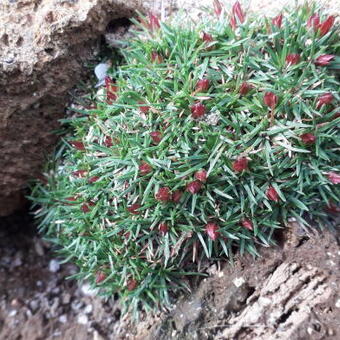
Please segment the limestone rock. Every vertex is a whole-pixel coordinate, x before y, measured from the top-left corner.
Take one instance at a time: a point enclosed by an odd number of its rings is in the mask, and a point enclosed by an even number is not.
[[[115,19],[131,17],[136,9],[142,10],[154,10],[152,1],[134,0],[60,0],[45,1],[37,0],[2,0],[0,4],[0,151],[0,216],[9,214],[18,207],[22,196],[21,192],[29,179],[39,176],[46,154],[57,140],[53,132],[58,126],[58,119],[62,118],[67,100],[67,92],[87,73],[83,63],[93,54],[99,38],[104,33],[108,23]]]

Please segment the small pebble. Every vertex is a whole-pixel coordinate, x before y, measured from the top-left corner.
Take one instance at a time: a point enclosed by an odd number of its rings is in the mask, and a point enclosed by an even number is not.
[[[59,322],[63,323],[67,323],[67,315],[64,314],[59,317]]]
[[[340,300],[339,298],[336,302],[335,306],[338,308],[340,308]]]
[[[233,281],[234,285],[237,287],[241,287],[245,282],[245,281],[243,277],[238,277],[240,278],[235,278]]]
[[[80,314],[77,319],[77,322],[80,324],[86,325],[88,322],[88,317],[84,314]]]
[[[55,273],[59,271],[60,269],[60,264],[58,260],[54,259],[52,259],[49,263],[49,271]]]
[[[93,306],[90,304],[86,306],[84,310],[85,315],[86,314],[90,314],[92,311],[93,310]]]

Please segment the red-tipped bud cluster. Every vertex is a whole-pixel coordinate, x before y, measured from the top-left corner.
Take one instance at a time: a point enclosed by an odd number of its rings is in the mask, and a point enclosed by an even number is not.
[[[245,15],[243,11],[239,2],[240,1],[236,1],[234,5],[232,7],[232,13],[235,18],[237,17],[240,23],[243,23],[245,20]]]
[[[81,205],[81,209],[84,213],[88,213],[90,210],[90,208],[88,204],[85,203]]]
[[[328,180],[332,183],[335,184],[339,184],[340,182],[340,174],[338,174],[334,172],[328,172],[327,175]]]
[[[147,114],[149,112],[150,108],[149,106],[145,105],[145,103],[141,101],[139,101],[138,104],[140,104],[139,109],[142,113]]]
[[[214,41],[212,35],[208,33],[204,32],[203,33],[202,39],[205,43],[209,43]]]
[[[74,148],[78,150],[83,151],[85,150],[85,146],[84,146],[83,142],[79,141],[71,141],[70,143]]]
[[[200,191],[202,187],[202,183],[200,181],[196,180],[191,182],[186,185],[186,191],[190,192],[191,194],[195,194],[199,192]]]
[[[163,202],[167,202],[171,200],[172,199],[172,195],[170,189],[167,187],[161,187],[155,195],[156,200]]]
[[[277,192],[273,186],[269,186],[266,192],[266,195],[268,199],[273,201],[277,202],[279,201],[279,197]]]
[[[283,16],[284,15],[280,14],[278,15],[272,19],[272,24],[277,27],[280,28],[281,28],[282,24]]]
[[[75,177],[79,177],[80,178],[86,176],[87,172],[87,170],[77,170],[73,172],[72,171],[72,175]]]
[[[313,134],[309,133],[305,133],[300,136],[301,141],[306,144],[314,144],[316,140],[316,138]]]
[[[161,142],[162,138],[162,133],[159,131],[154,131],[150,133],[150,137],[151,137],[154,144],[159,144]]]
[[[248,219],[243,219],[245,220],[241,220],[240,222],[243,227],[251,231],[253,230],[253,225],[252,221]]]
[[[334,24],[335,20],[335,17],[333,16],[329,16],[324,22],[320,23],[320,18],[318,14],[314,14],[308,19],[307,24],[308,27],[313,27],[314,31],[319,33],[320,36],[325,36],[323,35],[327,34]]]
[[[164,63],[162,62],[164,61],[162,56],[158,53],[156,51],[152,51],[151,56],[151,61],[158,64]]]
[[[219,0],[214,0],[213,4],[214,12],[218,18],[221,15],[223,7],[222,6],[222,5]]]
[[[104,272],[100,271],[96,273],[96,284],[98,284],[105,280],[107,276],[106,275]]]
[[[147,162],[144,161],[143,160],[139,166],[139,171],[142,176],[144,176],[152,172],[153,169],[152,168]]]
[[[106,95],[107,99],[107,103],[110,104],[117,99],[117,94],[118,88],[115,84],[110,77],[106,76],[105,79]]]
[[[201,117],[205,114],[206,110],[205,106],[200,102],[198,102],[191,106],[191,110],[192,118],[196,119]]]
[[[242,95],[246,95],[252,88],[253,90],[253,85],[250,84],[246,82],[243,82],[240,87],[239,89],[239,93]]]
[[[67,205],[72,205],[77,203],[71,203],[72,202],[76,202],[77,200],[77,198],[75,197],[68,197],[64,199],[70,203],[66,203],[64,204]]]
[[[270,92],[266,92],[264,96],[264,104],[273,109],[275,108],[278,102],[278,98],[274,93]]]
[[[323,55],[320,55],[314,62],[316,66],[325,66],[329,64],[334,58],[336,56],[332,55],[328,55],[327,54]]]
[[[206,182],[207,178],[207,172],[203,169],[198,171],[197,171],[194,176],[196,177],[194,178],[201,182],[204,183]]]
[[[247,169],[248,167],[248,159],[245,157],[241,157],[232,163],[233,170],[237,172],[242,172],[242,171]]]
[[[159,232],[163,234],[164,235],[168,232],[168,228],[167,224],[163,222],[164,223],[160,223],[158,227]]]
[[[318,14],[314,14],[308,19],[307,23],[307,27],[313,27],[315,31],[317,31],[320,24],[320,18]]]
[[[107,147],[111,147],[113,146],[113,142],[111,137],[109,136],[105,136],[104,141],[104,145]]]
[[[231,15],[230,20],[230,25],[233,30],[235,30],[237,27],[236,17],[233,15]]]
[[[128,281],[126,286],[129,291],[132,291],[136,289],[138,284],[138,282],[134,279],[130,278]]]
[[[205,231],[211,240],[212,239],[214,242],[220,235],[219,231],[218,233],[219,227],[216,223],[210,222],[205,227]]]
[[[160,23],[158,17],[152,13],[149,13],[148,16],[149,21],[148,24],[148,28],[151,30],[149,31],[154,31],[160,28]]]
[[[291,65],[295,65],[295,64],[299,63],[300,59],[300,55],[298,54],[289,54],[288,56],[287,54],[286,60],[287,64]]]
[[[318,98],[317,105],[317,109],[320,109],[323,105],[328,104],[329,104],[333,101],[334,97],[332,93],[326,93],[322,95]]]
[[[93,176],[89,178],[88,181],[89,183],[93,183],[99,180],[100,177],[96,176]]]
[[[196,87],[196,91],[203,92],[207,91],[209,89],[210,83],[209,79],[203,78],[205,79],[201,79],[197,82]]]
[[[141,212],[137,211],[137,210],[141,208],[140,204],[136,203],[133,204],[127,208],[128,212],[132,213],[131,214],[137,215]]]
[[[172,197],[172,201],[176,203],[178,203],[180,200],[183,194],[183,192],[179,190],[177,190],[173,192]]]

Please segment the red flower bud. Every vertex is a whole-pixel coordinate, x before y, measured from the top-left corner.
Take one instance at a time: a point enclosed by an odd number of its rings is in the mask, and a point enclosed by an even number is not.
[[[320,19],[318,14],[314,14],[308,19],[307,23],[307,27],[313,27],[316,32],[318,28],[320,23]]]
[[[220,233],[218,232],[219,226],[215,223],[214,223],[211,222],[206,225],[205,230],[208,236],[214,241],[220,236]]]
[[[316,59],[314,63],[315,63],[316,66],[325,66],[329,64],[331,60],[333,60],[335,56],[336,55],[330,55],[324,54],[326,55],[321,55]]]
[[[140,204],[136,203],[133,204],[129,207],[127,209],[129,212],[135,215],[137,215],[141,212],[137,211],[137,210],[141,208]]]
[[[89,206],[85,203],[83,205],[82,203],[81,209],[84,213],[88,213],[90,210]]]
[[[286,62],[291,65],[297,64],[300,60],[300,55],[298,54],[288,54],[286,58]]]
[[[162,139],[162,135],[160,131],[154,131],[150,133],[150,137],[151,137],[154,144],[158,144],[160,143]]]
[[[199,181],[196,180],[191,182],[186,185],[186,191],[190,192],[191,194],[195,194],[199,192],[202,186],[202,183]]]
[[[326,212],[333,214],[337,214],[340,213],[340,207],[337,205],[333,203],[335,202],[329,202],[329,203],[325,208]]]
[[[126,286],[129,291],[133,291],[137,286],[138,283],[137,282],[135,279],[132,279],[130,278],[127,283],[127,286]]]
[[[230,20],[230,25],[233,30],[235,30],[237,27],[236,17],[233,15],[231,15]]]
[[[168,228],[167,224],[163,222],[164,223],[160,223],[158,227],[158,230],[164,235],[168,232]]]
[[[80,141],[71,141],[70,143],[74,148],[78,150],[83,151],[85,150],[85,148],[84,144]]]
[[[143,161],[142,161],[140,165],[139,166],[139,171],[142,176],[144,176],[148,174],[153,170],[151,166],[147,163]]]
[[[242,171],[247,169],[248,165],[248,161],[247,158],[243,157],[241,157],[232,163],[233,170],[238,172],[242,172]]]
[[[96,273],[96,284],[98,284],[105,280],[106,278],[106,274],[101,271],[100,271]]]
[[[151,31],[154,31],[160,28],[160,23],[158,17],[153,14],[154,13],[149,13],[148,16],[149,20],[148,27]]]
[[[149,106],[145,105],[145,103],[141,101],[139,101],[138,104],[140,104],[139,108],[141,112],[144,112],[142,113],[147,114],[149,112],[150,108]]]
[[[181,192],[183,191],[177,190],[174,193],[173,191],[172,197],[172,201],[176,203],[178,203],[179,202],[181,198],[183,193]]]
[[[90,177],[88,180],[89,183],[93,183],[99,180],[99,177],[97,176],[92,176],[94,177]]]
[[[272,23],[273,25],[279,27],[277,28],[281,28],[282,24],[283,15],[281,14],[279,14],[279,15],[275,17],[272,19]]]
[[[308,144],[314,144],[316,140],[316,138],[313,134],[309,133],[305,133],[300,136],[300,140],[301,139],[303,143]]]
[[[106,91],[107,103],[111,105],[113,100],[114,102],[117,98],[117,94],[118,88],[115,84],[109,76],[105,77],[105,83]]]
[[[271,200],[277,202],[279,201],[279,197],[277,192],[274,187],[271,186],[267,188],[266,195],[269,200]]]
[[[243,82],[240,87],[239,89],[239,93],[242,95],[246,95],[252,88],[253,90],[253,85],[250,84],[246,82]]]
[[[264,101],[265,105],[269,106],[272,109],[274,109],[277,104],[278,100],[278,98],[274,93],[270,92],[266,92],[264,96]]]
[[[245,220],[240,221],[241,225],[247,229],[252,231],[253,230],[253,226],[252,221],[248,219],[243,219]]]
[[[74,197],[68,197],[64,199],[67,200],[69,202],[75,202],[77,199]],[[72,205],[77,203],[65,203],[65,205]]]
[[[152,51],[151,56],[151,61],[156,63],[159,64],[163,63],[163,57],[155,51]]]
[[[218,18],[221,15],[222,11],[222,6],[220,2],[218,1],[220,0],[214,0],[213,4],[214,10],[214,12]]]
[[[320,36],[323,36],[329,32],[329,31],[332,27],[335,21],[335,17],[333,16],[329,16],[323,23],[319,24],[318,28],[320,33]]]
[[[202,40],[207,43],[213,42],[214,41],[212,35],[211,35],[207,33],[203,32],[203,35]]]
[[[109,136],[105,136],[104,141],[104,145],[107,147],[111,147],[113,146],[113,142],[111,137]]]
[[[196,119],[202,117],[205,113],[206,108],[205,107],[202,103],[198,102],[191,106],[191,108],[192,118]]]
[[[168,187],[161,187],[155,195],[156,200],[164,202],[170,201],[172,197],[170,190]]]
[[[340,175],[334,172],[328,172],[327,174],[328,180],[334,184],[339,184],[340,182]]]
[[[334,97],[332,93],[326,93],[322,95],[318,98],[317,105],[317,109],[320,109],[322,105],[326,104],[330,104],[333,100]]]
[[[208,90],[210,85],[209,79],[205,79],[207,78],[203,79],[202,79],[197,82],[196,86],[196,90],[200,92],[204,92]]]
[[[207,172],[203,169],[198,171],[195,173],[195,179],[199,180],[200,182],[205,183],[207,179]]]
[[[242,24],[245,20],[245,14],[243,12],[240,4],[239,1],[236,1],[232,8],[232,11],[233,15],[238,17],[239,20]]]
[[[73,172],[72,171],[72,175],[76,177],[83,177],[87,174],[87,170],[77,170]]]

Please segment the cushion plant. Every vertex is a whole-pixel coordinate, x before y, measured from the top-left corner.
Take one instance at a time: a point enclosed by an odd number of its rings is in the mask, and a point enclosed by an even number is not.
[[[174,291],[188,287],[184,276],[200,272],[203,260],[230,257],[235,250],[257,254],[257,245],[273,245],[273,234],[277,228],[284,228],[291,217],[306,228],[311,222],[322,223],[329,213],[338,210],[340,176],[339,153],[339,112],[337,108],[339,81],[329,68],[337,66],[338,39],[332,16],[328,17],[307,6],[271,18],[256,19],[246,16],[239,3],[235,3],[229,16],[219,2],[215,0],[215,15],[193,25],[176,18],[172,24],[160,23],[154,15],[142,19],[135,37],[122,52],[124,64],[110,72],[101,91],[93,97],[92,108],[80,110],[76,116],[65,121],[73,128],[73,133],[65,138],[46,174],[46,183],[37,183],[32,194],[33,200],[42,207],[35,213],[41,220],[40,226],[47,237],[59,246],[61,254],[79,266],[78,278],[87,279],[107,294],[119,293],[130,309],[169,305]]]

